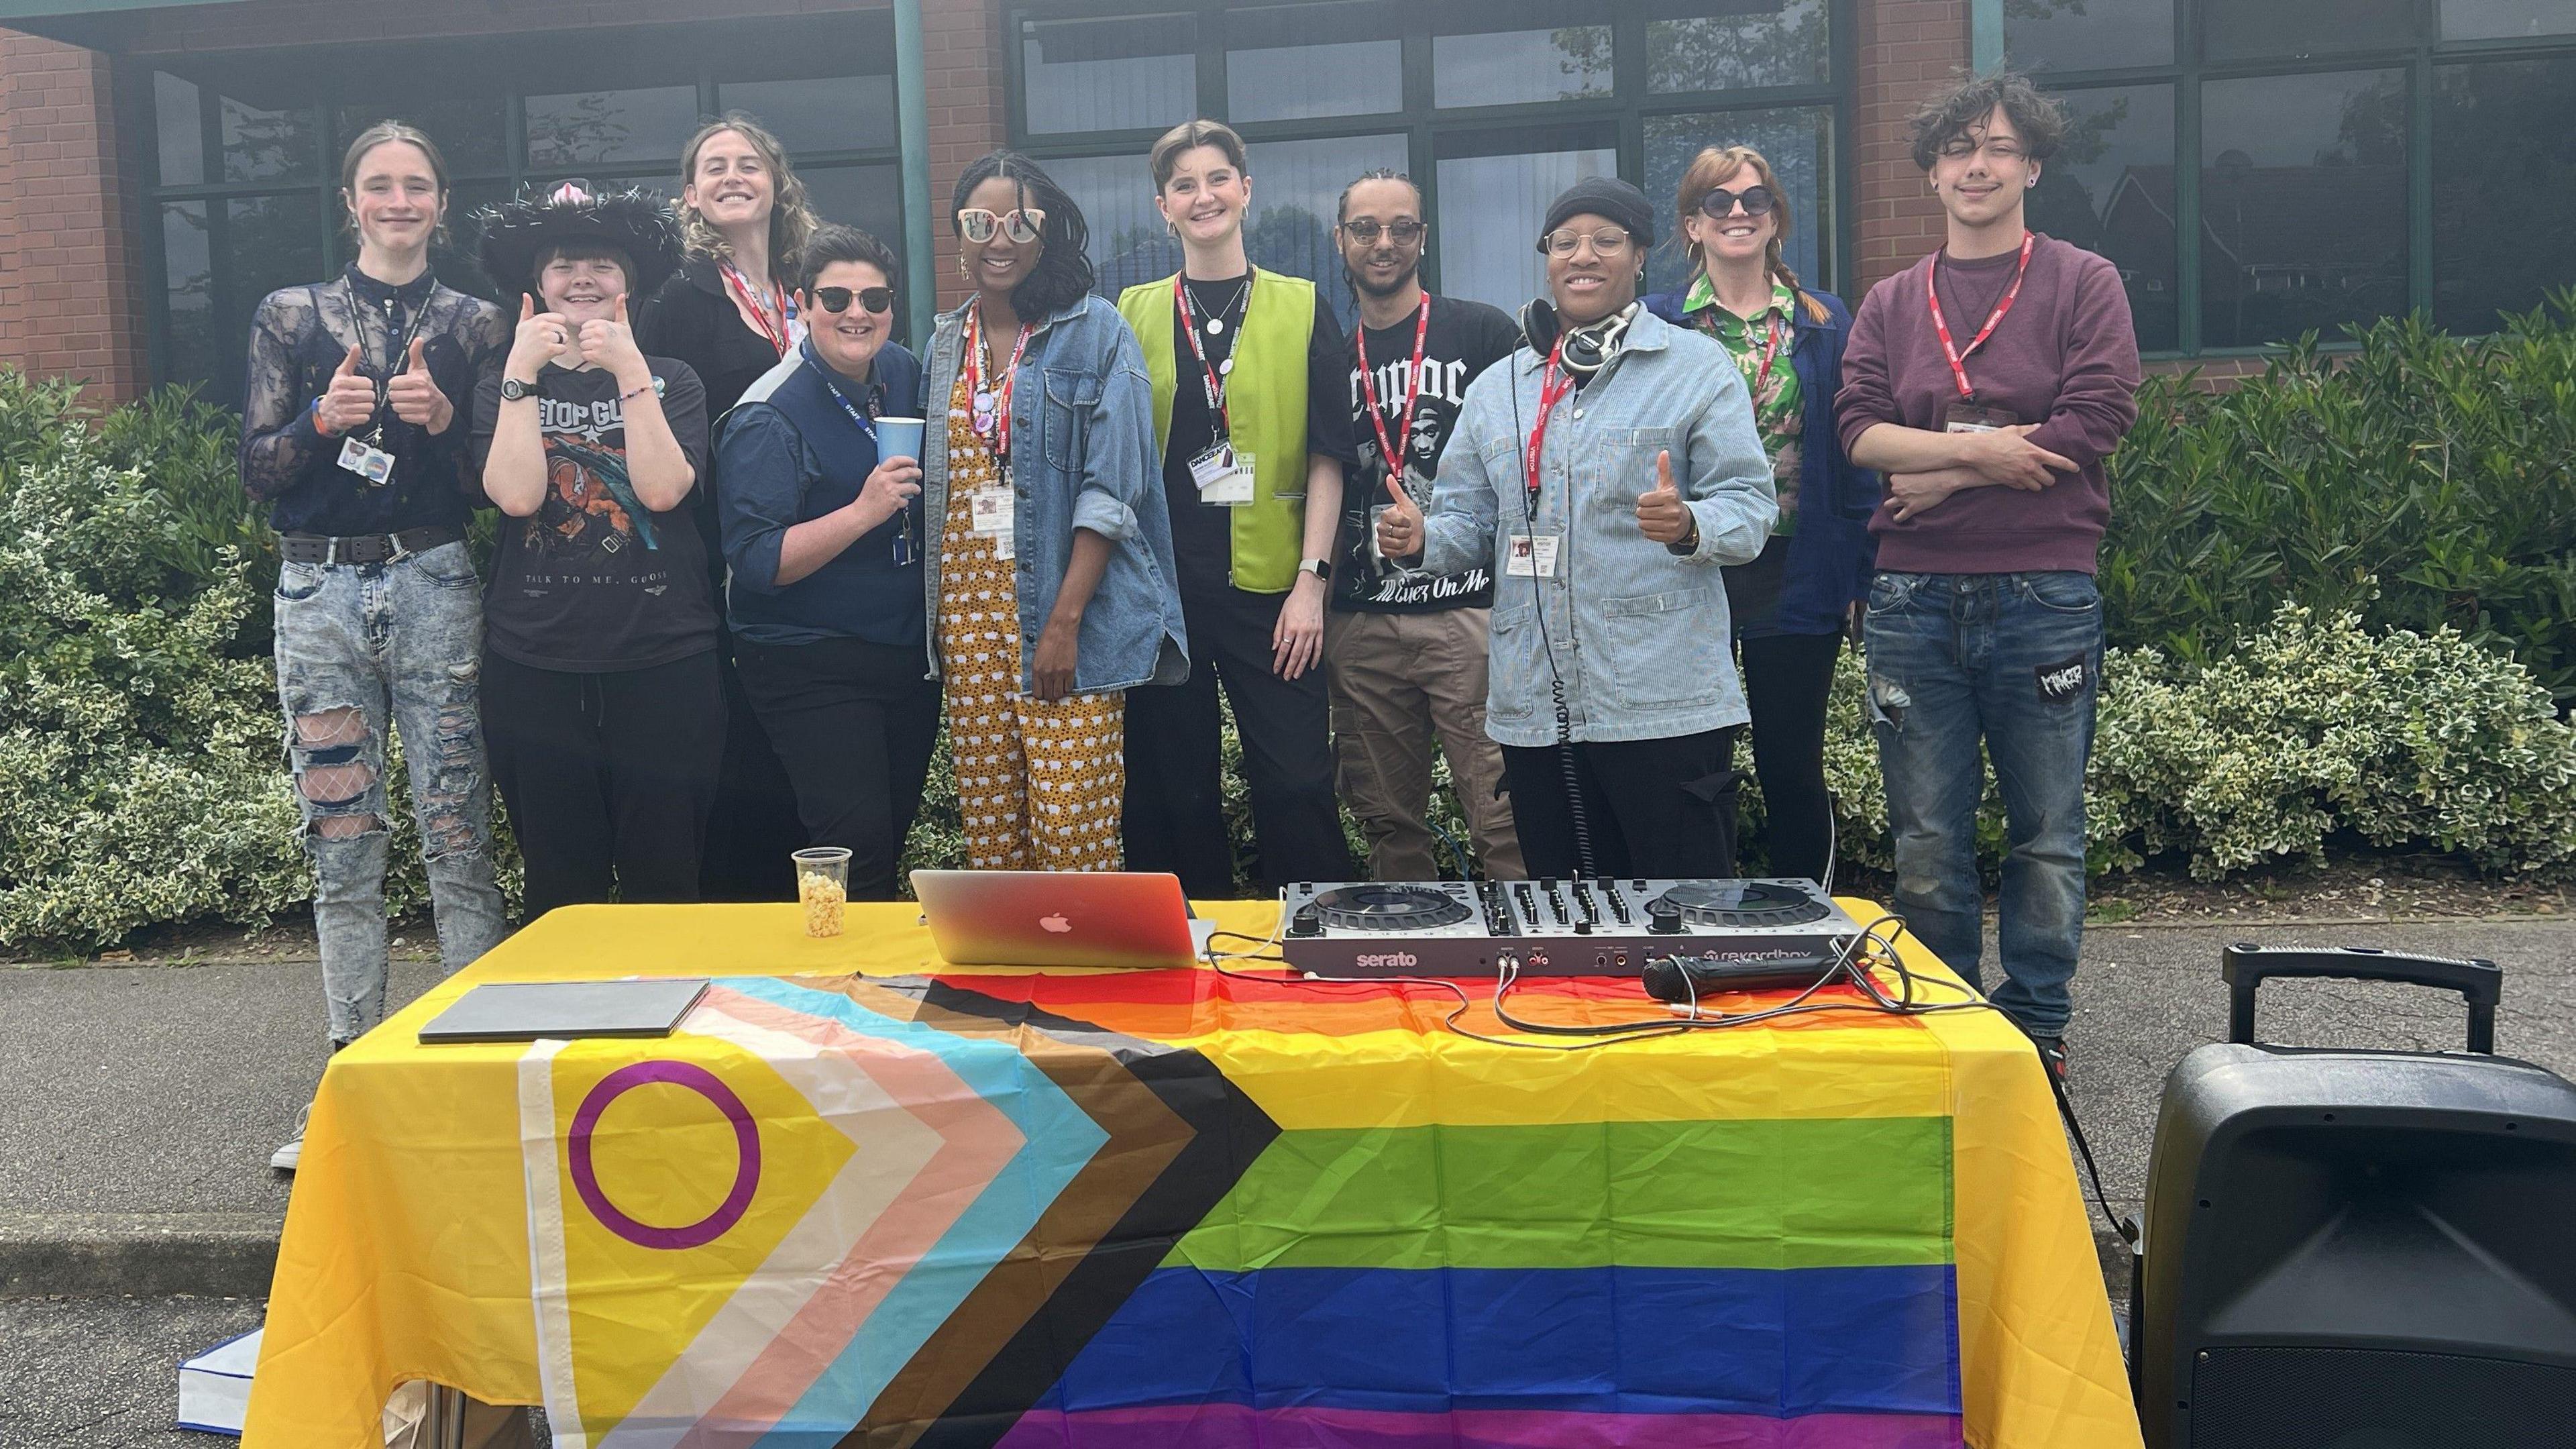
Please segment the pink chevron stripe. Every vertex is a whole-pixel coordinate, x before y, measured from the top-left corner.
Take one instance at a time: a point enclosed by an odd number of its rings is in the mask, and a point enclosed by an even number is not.
[[[751,1025],[791,1035],[846,1059],[942,1138],[942,1145],[890,1206],[856,1238],[840,1263],[675,1449],[713,1449],[745,1443],[744,1434],[773,1427],[839,1356],[890,1291],[1003,1171],[1025,1142],[1012,1120],[962,1081],[934,1054],[855,1034],[841,1024],[714,986],[701,1004]]]
[[[1441,1415],[1323,1408],[1258,1410],[1230,1403],[1081,1411],[1031,1410],[1002,1439],[996,1449],[1159,1449],[1166,1445],[1258,1444],[1267,1449],[1961,1449],[1962,1427],[1959,1417],[1933,1415],[1821,1414],[1790,1418],[1745,1414],[1648,1414],[1462,1409]]]

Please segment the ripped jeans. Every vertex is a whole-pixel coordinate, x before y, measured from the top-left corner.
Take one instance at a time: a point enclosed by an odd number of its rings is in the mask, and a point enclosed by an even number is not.
[[[492,861],[490,787],[479,707],[481,616],[478,582],[465,545],[461,541],[377,565],[282,564],[274,601],[276,670],[305,843],[316,869],[315,914],[331,1041],[352,1042],[383,1018],[388,976],[387,927],[383,887],[390,839],[383,779],[389,728],[402,739],[444,968],[453,973],[498,943],[506,929]]]
[[[2091,575],[2059,571],[2010,574],[1878,574],[1871,585],[1866,628],[1869,715],[1879,748],[1894,846],[1895,907],[1918,938],[1971,983],[1980,983],[1982,900],[1976,857],[1976,815],[1983,792],[1981,737],[2005,805],[2008,843],[1998,903],[1998,951],[2003,978],[1990,998],[2035,1038],[2065,1034],[2086,906],[2085,774],[2093,737],[2103,638],[2102,602]]]

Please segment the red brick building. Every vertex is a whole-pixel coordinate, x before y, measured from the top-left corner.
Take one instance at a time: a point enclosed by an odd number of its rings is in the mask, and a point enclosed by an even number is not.
[[[2006,13],[2004,0],[1336,0],[1291,4],[1180,0],[732,0],[720,21],[683,0],[239,0],[156,6],[120,0],[0,0],[0,113],[0,364],[88,379],[102,400],[171,380],[233,396],[245,319],[267,288],[328,274],[348,256],[336,196],[338,148],[369,121],[398,114],[439,137],[457,178],[459,236],[437,261],[442,277],[473,284],[465,210],[568,174],[676,188],[676,150],[702,115],[744,109],[782,133],[824,214],[881,232],[912,257],[915,298],[958,287],[943,199],[965,162],[1005,143],[1037,154],[1084,203],[1105,286],[1164,273],[1175,259],[1152,219],[1141,156],[1154,133],[1195,113],[1232,120],[1253,144],[1255,259],[1328,280],[1336,264],[1324,239],[1339,187],[1365,167],[1396,166],[1426,185],[1434,285],[1510,306],[1537,285],[1529,240],[1547,196],[1578,176],[1616,171],[1664,197],[1698,144],[1750,140],[1775,160],[1797,217],[1791,258],[1804,277],[1852,298],[1938,243],[1940,220],[1902,135],[1913,102],[1959,68],[2009,55],[2065,94],[2079,124],[2034,199],[2034,224],[2119,260],[2151,354],[2221,360],[2307,329],[2419,307],[2466,331],[2576,278],[2568,221],[2576,160],[2557,139],[2576,130],[2576,0],[2030,0]]]

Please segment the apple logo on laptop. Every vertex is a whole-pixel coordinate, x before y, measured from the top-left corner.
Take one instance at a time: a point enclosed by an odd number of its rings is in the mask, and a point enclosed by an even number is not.
[[[1059,912],[1041,918],[1039,922],[1042,928],[1051,933],[1068,933],[1074,928],[1063,913]]]

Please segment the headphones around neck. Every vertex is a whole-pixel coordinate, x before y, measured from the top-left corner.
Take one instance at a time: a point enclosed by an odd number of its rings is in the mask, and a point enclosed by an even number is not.
[[[1553,350],[1561,330],[1565,346],[1560,361],[1568,372],[1587,377],[1597,372],[1614,358],[1643,304],[1633,301],[1620,311],[1570,329],[1563,329],[1551,300],[1535,297],[1523,307],[1520,321],[1525,342],[1542,355]]]

